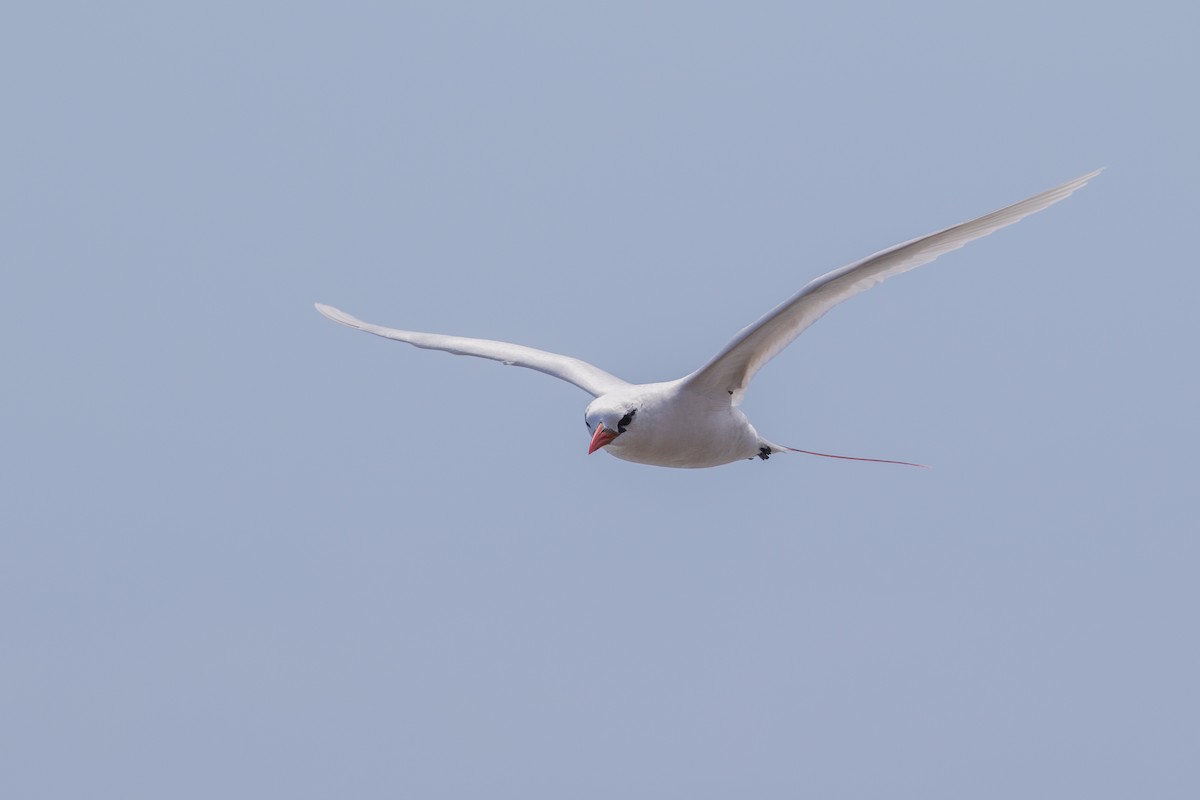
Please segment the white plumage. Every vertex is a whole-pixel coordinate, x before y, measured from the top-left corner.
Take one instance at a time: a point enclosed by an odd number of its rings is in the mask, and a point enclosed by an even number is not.
[[[480,357],[536,370],[574,384],[596,398],[585,411],[592,438],[589,453],[601,448],[624,460],[670,467],[707,467],[792,450],[763,439],[737,407],[757,371],[832,307],[892,276],[911,270],[1062,200],[1099,174],[1099,170],[971,221],[899,244],[819,277],[737,335],[721,352],[694,373],[670,382],[632,385],[582,360],[511,343],[392,329],[366,323],[327,305],[315,304],[321,314],[344,325],[418,347]]]

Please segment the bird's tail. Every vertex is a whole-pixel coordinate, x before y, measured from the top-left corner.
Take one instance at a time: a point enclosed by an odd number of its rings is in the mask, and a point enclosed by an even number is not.
[[[772,453],[783,452],[792,452],[837,459],[889,464],[902,465],[928,469],[927,465],[904,461],[830,454],[811,451],[765,442],[770,448]]]

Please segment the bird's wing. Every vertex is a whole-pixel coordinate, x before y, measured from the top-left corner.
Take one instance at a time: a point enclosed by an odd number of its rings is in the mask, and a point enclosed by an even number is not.
[[[489,340],[408,331],[388,328],[364,322],[333,307],[318,303],[314,306],[324,316],[341,324],[386,338],[411,344],[417,347],[444,351],[454,354],[480,357],[539,371],[573,384],[594,396],[598,396],[630,384],[582,360],[515,344]]]
[[[718,354],[704,366],[684,379],[684,387],[706,394],[726,396],[736,405],[756,372],[794,340],[804,330],[836,305],[892,276],[913,269],[1064,199],[1099,174],[1099,170],[982,217],[894,246],[817,278],[783,303],[743,330]]]

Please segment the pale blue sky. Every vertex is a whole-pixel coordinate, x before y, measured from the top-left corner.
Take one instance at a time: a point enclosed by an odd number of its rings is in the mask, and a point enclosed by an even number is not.
[[[1200,797],[1197,488],[1196,220],[1200,217],[1195,3],[836,4],[80,3],[30,3],[8,12],[0,35],[2,252],[9,293],[0,327],[5,435],[0,531],[0,796],[15,798],[727,798]],[[679,472],[586,455],[585,393],[533,372],[421,351],[338,328],[311,309],[320,300],[382,325],[509,340],[582,357],[631,381],[672,379],[700,365],[737,331],[816,275],[883,247],[997,208],[1103,165],[1109,170],[1070,200],[838,307],[760,373],[743,406],[764,437],[797,447],[923,461],[932,471],[796,457]]]

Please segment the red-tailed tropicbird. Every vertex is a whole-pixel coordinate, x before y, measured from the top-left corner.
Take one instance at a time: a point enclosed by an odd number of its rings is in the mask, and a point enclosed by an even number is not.
[[[620,459],[654,465],[684,468],[711,467],[743,459],[766,458],[778,452],[809,452],[774,444],[761,437],[738,407],[749,382],[761,367],[834,306],[892,276],[912,269],[1062,200],[1099,174],[1099,170],[971,221],[899,244],[819,277],[745,329],[705,365],[683,378],[661,383],[631,384],[581,360],[511,343],[392,329],[366,323],[328,305],[316,304],[317,311],[340,324],[419,347],[484,358],[536,370],[574,384],[595,397],[584,413],[591,438],[588,453],[603,448]]]

